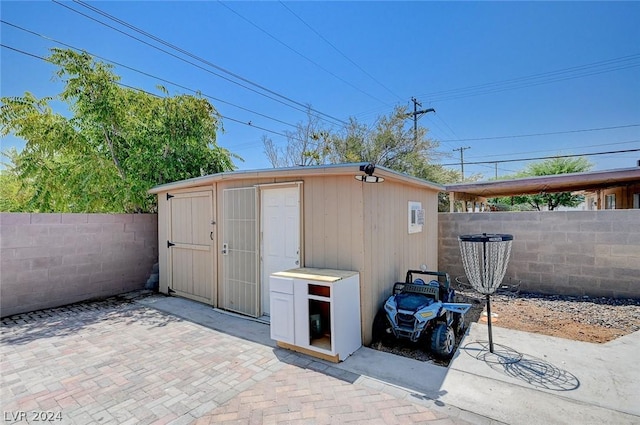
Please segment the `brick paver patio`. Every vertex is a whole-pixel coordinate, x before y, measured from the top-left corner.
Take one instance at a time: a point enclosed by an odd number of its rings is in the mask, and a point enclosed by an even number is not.
[[[3,319],[0,346],[1,397],[4,423],[36,423],[39,412],[47,412],[52,423],[75,424],[325,424],[405,424],[409,423],[468,424],[461,417],[451,417],[407,398],[405,393],[389,391],[358,383],[355,375],[302,355],[254,343],[118,298],[19,315]]]

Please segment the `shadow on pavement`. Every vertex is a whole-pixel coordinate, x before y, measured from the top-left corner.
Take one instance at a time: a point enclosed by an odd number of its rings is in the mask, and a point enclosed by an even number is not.
[[[494,353],[489,352],[488,341],[477,341],[465,345],[461,350],[480,361],[484,362],[492,369],[537,388],[555,391],[573,391],[580,387],[580,381],[575,375],[544,360],[526,354],[520,353],[509,347],[499,344],[494,344]]]
[[[180,318],[135,304],[132,299],[122,296],[117,296],[101,300],[83,302],[60,307],[20,314],[3,318],[0,336],[0,344],[25,344],[38,339],[66,336],[75,334],[82,329],[102,322],[104,326],[96,326],[95,333],[107,332],[112,325],[123,323],[140,325],[150,327],[163,327],[172,322],[182,321]]]

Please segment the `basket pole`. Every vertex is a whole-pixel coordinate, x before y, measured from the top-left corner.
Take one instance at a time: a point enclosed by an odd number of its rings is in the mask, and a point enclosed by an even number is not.
[[[487,317],[488,331],[490,352],[493,353],[494,351],[493,343],[492,338],[492,332],[491,317],[490,296],[489,294],[486,295],[487,307]]]
[[[486,294],[487,308],[487,320],[488,330],[489,342],[490,352],[493,354],[494,350],[492,338],[491,313],[490,300],[490,294]],[[486,244],[487,244],[486,240],[483,240],[483,268],[486,274],[487,266],[487,248]]]

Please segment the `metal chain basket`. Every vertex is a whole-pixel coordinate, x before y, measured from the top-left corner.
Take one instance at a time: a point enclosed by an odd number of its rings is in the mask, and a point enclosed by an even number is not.
[[[508,234],[485,234],[463,235],[459,236],[459,243],[463,265],[469,282],[475,290],[486,296],[487,302],[488,327],[490,352],[494,353],[493,346],[491,324],[490,294],[494,293],[499,287],[505,275],[510,256],[513,236]]]
[[[459,242],[463,265],[468,279],[473,288],[485,295],[494,293],[502,283],[507,267],[509,261],[513,236],[504,234],[484,234],[478,235],[465,235],[459,236]]]

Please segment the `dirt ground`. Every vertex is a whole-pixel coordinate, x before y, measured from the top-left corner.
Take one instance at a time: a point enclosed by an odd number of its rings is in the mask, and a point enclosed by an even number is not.
[[[605,343],[636,331],[640,330],[640,300],[560,296],[507,292],[491,295],[491,306],[492,326],[508,328],[516,330],[593,343]],[[378,342],[370,346],[375,349],[423,361],[430,361],[436,364],[447,366],[449,361],[435,358],[423,341],[414,344],[404,340],[394,340],[386,343]],[[473,322],[487,323],[486,298],[474,291],[457,288],[456,302],[469,303],[473,306],[464,317],[467,325]]]
[[[580,341],[596,343],[605,343],[640,329],[640,306],[632,302],[619,302],[615,304],[607,303],[600,299],[566,298],[557,299],[535,296],[531,297],[503,296],[497,296],[491,297],[492,326],[512,329]],[[482,323],[487,323],[486,302],[477,297],[467,298],[460,302],[471,302],[474,306],[470,314],[469,320]]]

